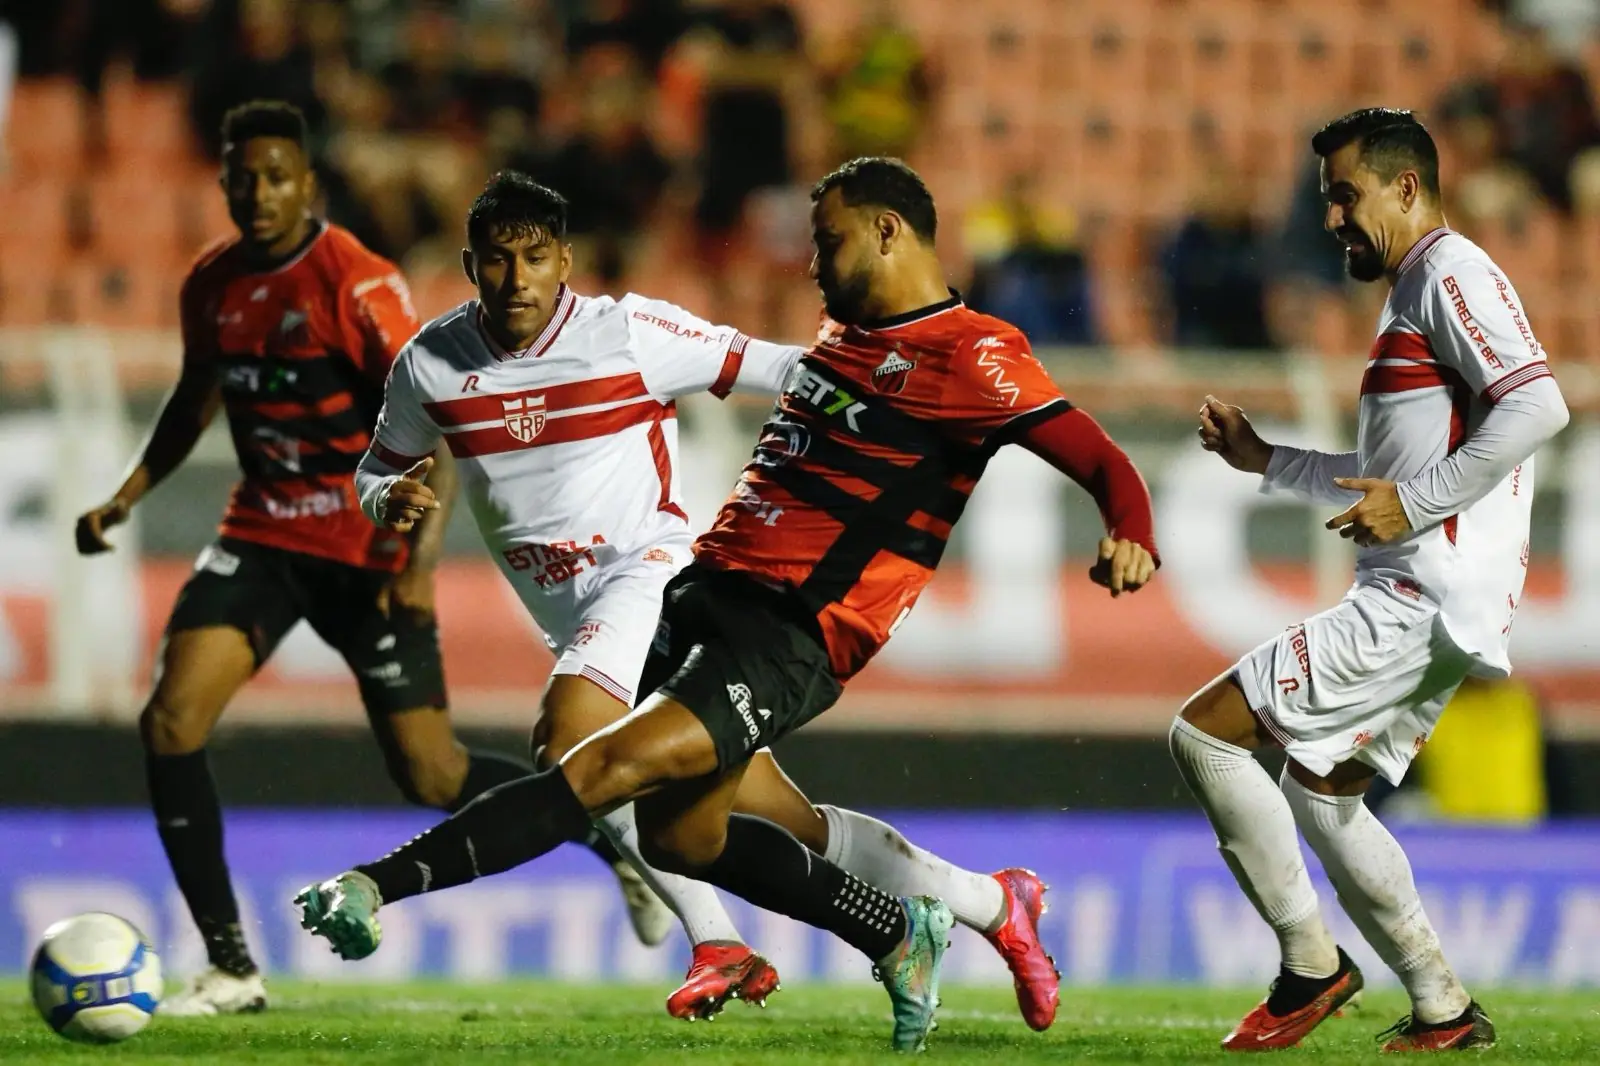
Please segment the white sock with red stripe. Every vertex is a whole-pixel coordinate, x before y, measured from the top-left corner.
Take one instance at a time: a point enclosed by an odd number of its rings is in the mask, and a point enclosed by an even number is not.
[[[1307,977],[1329,977],[1339,969],[1337,947],[1320,914],[1317,896],[1308,876],[1288,801],[1250,752],[1211,736],[1181,718],[1176,718],[1169,734],[1170,748],[1178,769],[1210,820],[1219,840],[1219,850],[1243,891],[1278,937],[1284,968]]]
[[[655,869],[643,860],[638,850],[638,834],[631,802],[598,820],[597,824],[621,853],[679,918],[691,944],[714,942],[743,943],[743,939],[711,884]]]
[[[1342,906],[1383,961],[1398,975],[1411,997],[1416,1018],[1429,1024],[1459,1017],[1471,999],[1444,959],[1439,939],[1424,912],[1408,860],[1397,841],[1366,806],[1362,796],[1327,796],[1314,793],[1285,773],[1280,784],[1300,829],[1322,862],[1337,891]]]
[[[899,831],[885,823],[854,811],[819,805],[828,827],[828,841],[824,858],[874,887],[895,896],[929,895],[943,900],[960,923],[980,932],[992,932],[1005,918],[1005,895],[998,881],[988,875],[965,870],[909,842]]]

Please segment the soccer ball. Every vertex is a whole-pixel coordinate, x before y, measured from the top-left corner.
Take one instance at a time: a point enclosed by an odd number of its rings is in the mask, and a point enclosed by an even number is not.
[[[74,1040],[96,1043],[121,1041],[143,1029],[155,1012],[163,992],[162,964],[153,947],[137,928],[117,916],[93,911],[57,922],[47,929],[33,959],[31,971],[33,1000],[40,1014],[57,1033]]]

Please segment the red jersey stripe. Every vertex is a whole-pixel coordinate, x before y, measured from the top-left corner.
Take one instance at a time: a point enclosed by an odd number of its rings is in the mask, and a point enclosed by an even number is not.
[[[658,502],[658,511],[669,513],[687,522],[689,517],[678,505],[671,500],[671,485],[672,473],[670,453],[661,421],[657,420],[651,423],[648,435],[653,459],[660,483],[660,494]]]
[[[1482,394],[1484,400],[1490,404],[1495,404],[1506,395],[1534,381],[1554,376],[1547,363],[1540,361],[1522,367],[1502,377],[1487,387]]]
[[[343,412],[354,405],[354,397],[348,392],[339,392],[312,403],[294,401],[262,402],[249,405],[249,410],[260,417],[271,420],[283,420],[324,417]]]
[[[730,344],[723,364],[716,379],[707,391],[719,399],[726,399],[737,380],[738,374],[741,368],[749,338],[742,333],[737,335]]]
[[[1408,332],[1393,332],[1379,335],[1374,341],[1369,356],[1369,360],[1388,359],[1402,359],[1414,361],[1431,361],[1435,358],[1430,342],[1425,335]]]
[[[1396,393],[1436,387],[1451,387],[1452,383],[1438,364],[1426,363],[1407,363],[1403,364],[1370,364],[1364,373],[1360,389],[1361,395]]]
[[[612,434],[634,425],[656,422],[676,415],[673,404],[662,404],[653,399],[608,410],[547,419],[539,433],[527,442],[517,440],[504,425],[448,433],[444,439],[455,457],[476,457],[595,438]]]
[[[640,398],[649,395],[641,373],[630,373],[567,383],[544,388],[508,393],[477,394],[449,400],[423,403],[424,408],[436,424],[443,428],[500,420],[504,417],[504,404],[524,398],[542,398],[547,412],[552,412]]]

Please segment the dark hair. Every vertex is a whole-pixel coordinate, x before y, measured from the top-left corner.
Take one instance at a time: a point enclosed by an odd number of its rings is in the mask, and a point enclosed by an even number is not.
[[[257,99],[246,102],[227,110],[222,121],[222,141],[224,145],[240,145],[252,139],[266,137],[287,139],[294,142],[304,153],[307,149],[308,133],[305,117],[299,108],[285,101]]]
[[[811,191],[811,201],[819,201],[831,190],[837,187],[845,204],[852,207],[870,205],[894,210],[924,240],[931,241],[936,237],[937,213],[932,196],[921,177],[909,166],[899,159],[880,157],[865,157],[851,160],[818,181]]]
[[[469,242],[488,237],[492,228],[504,228],[519,237],[543,234],[552,240],[564,239],[567,229],[568,202],[561,194],[539,183],[526,174],[512,170],[501,170],[492,176],[471,206],[467,219],[467,234]]]
[[[1312,149],[1319,156],[1326,158],[1351,143],[1359,143],[1361,159],[1385,181],[1390,181],[1404,169],[1413,169],[1417,174],[1423,188],[1433,197],[1439,194],[1439,164],[1437,148],[1428,130],[1411,110],[1373,107],[1354,111],[1326,124],[1312,139]]]

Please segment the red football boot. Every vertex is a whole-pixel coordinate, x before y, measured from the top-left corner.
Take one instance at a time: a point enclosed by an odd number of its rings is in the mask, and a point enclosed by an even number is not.
[[[1038,920],[1046,910],[1043,899],[1047,886],[1032,871],[1012,867],[992,875],[1002,888],[1005,900],[1004,921],[994,932],[983,934],[1005,961],[1012,974],[1019,1009],[1027,1025],[1035,1031],[1043,1031],[1053,1023],[1059,1000],[1059,974],[1051,957],[1044,951],[1038,936]]]
[[[1395,1026],[1381,1035],[1380,1039],[1388,1037],[1381,1050],[1385,1052],[1404,1052],[1483,1049],[1494,1047],[1497,1035],[1491,1021],[1478,1003],[1474,1000],[1459,1017],[1442,1023],[1421,1023],[1412,1016],[1405,1017]]]
[[[1357,994],[1365,984],[1361,972],[1343,950],[1339,948],[1339,968],[1333,975],[1320,981],[1283,971],[1273,983],[1269,996],[1254,1008],[1222,1042],[1223,1049],[1233,1051],[1264,1051],[1292,1047]]]
[[[766,999],[780,987],[778,973],[767,960],[743,944],[703,943],[694,946],[691,965],[684,982],[667,1000],[667,1012],[674,1017],[690,1021],[713,1018],[732,999],[742,999],[758,1006],[765,1006]]]

